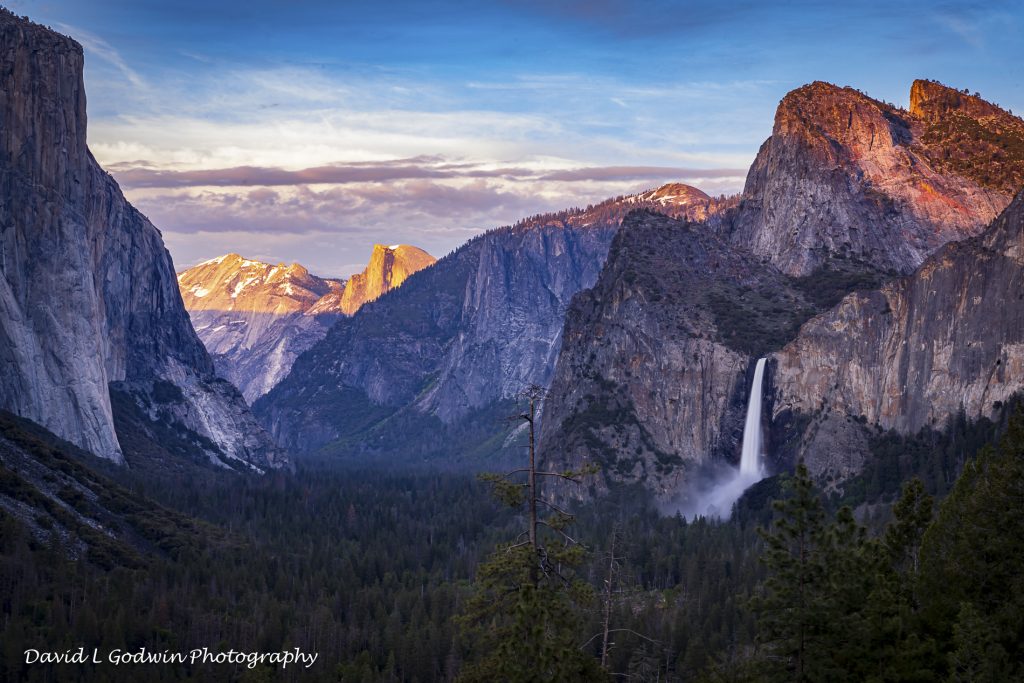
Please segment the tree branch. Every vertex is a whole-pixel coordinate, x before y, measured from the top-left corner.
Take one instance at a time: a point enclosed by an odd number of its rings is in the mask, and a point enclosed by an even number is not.
[[[548,476],[557,477],[575,483],[582,483],[581,479],[577,478],[578,475],[569,474],[565,473],[551,472],[542,472],[538,471],[535,476]]]
[[[608,633],[623,632],[627,632],[638,637],[657,645],[661,645],[661,642],[644,635],[631,629],[625,628],[620,628],[616,629],[610,629]],[[586,642],[579,646],[579,649],[583,649],[597,637],[603,635],[603,632],[599,632],[587,640]]]
[[[543,520],[538,520],[538,524],[544,525],[545,526],[560,534],[572,544],[575,545],[579,545],[578,541],[577,541],[571,537],[563,531]]]
[[[538,498],[538,501],[546,505],[553,510],[562,514],[570,518],[574,518],[574,516],[558,506],[542,498]]]
[[[529,468],[520,468],[511,471],[505,474],[501,475],[502,478],[507,478],[515,474],[525,472],[529,472]]]

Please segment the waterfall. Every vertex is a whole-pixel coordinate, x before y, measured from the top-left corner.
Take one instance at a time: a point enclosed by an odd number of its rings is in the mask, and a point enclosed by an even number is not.
[[[762,412],[763,378],[766,359],[761,357],[756,364],[747,409],[742,445],[740,464],[738,469],[730,468],[707,487],[695,493],[692,503],[686,506],[686,516],[692,518],[700,516],[729,518],[734,504],[748,488],[764,478],[765,474],[761,462],[762,440],[761,422]]]
[[[748,405],[743,436],[740,466],[740,474],[745,478],[757,477],[758,481],[762,476],[762,469],[760,464],[761,446],[761,412],[763,391],[762,387],[764,370],[766,359],[761,357],[756,364]]]

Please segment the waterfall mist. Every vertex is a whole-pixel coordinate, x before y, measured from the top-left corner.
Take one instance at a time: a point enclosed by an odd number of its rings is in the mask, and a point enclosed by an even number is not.
[[[757,361],[748,402],[743,438],[740,464],[738,468],[726,467],[712,475],[708,480],[696,483],[686,504],[680,506],[680,513],[691,519],[702,516],[727,520],[731,515],[733,505],[748,488],[765,477],[761,460],[762,450],[762,431],[761,418],[762,414],[763,378],[766,359],[762,358]]]

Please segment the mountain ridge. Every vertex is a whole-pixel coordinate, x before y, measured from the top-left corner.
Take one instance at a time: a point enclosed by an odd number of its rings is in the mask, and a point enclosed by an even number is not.
[[[881,271],[909,273],[930,253],[948,241],[976,235],[1007,206],[1014,192],[1001,187],[1021,176],[1024,157],[1001,171],[998,190],[983,184],[974,166],[996,154],[986,140],[991,133],[988,118],[974,122],[976,126],[959,137],[942,131],[938,118],[921,119],[858,91],[818,81],[789,92],[778,105],[772,136],[762,145],[747,177],[741,204],[733,224],[734,242],[766,257],[790,276],[805,276],[837,257],[859,259]],[[951,139],[969,160],[957,166],[938,162]],[[1021,120],[997,110],[1016,123],[1006,135],[1015,140],[1024,130]],[[929,88],[957,92],[936,83]],[[982,148],[977,154],[968,153],[976,145]]]
[[[438,434],[448,433],[471,418],[512,399],[530,383],[547,384],[560,343],[564,314],[572,295],[594,282],[622,217],[638,204],[631,194],[588,207],[540,215],[478,235],[388,296],[366,305],[351,318],[339,321],[322,341],[298,358],[290,376],[254,404],[254,411],[282,443],[300,452],[317,450],[339,439],[348,439],[346,449],[380,451],[393,437],[394,428],[383,434],[374,430],[389,420],[401,419],[432,435],[428,450],[445,446]],[[709,200],[702,199],[691,207],[685,199],[659,208],[681,214],[709,211]],[[710,200],[712,213],[729,204],[728,200]]]
[[[323,337],[331,325],[344,315],[350,315],[365,304],[400,286],[412,274],[434,262],[434,258],[421,249],[405,245],[375,245],[365,270],[347,280],[314,276],[301,264],[274,264],[248,259],[233,253],[210,259],[177,274],[178,285],[195,329],[213,358],[219,374],[237,386],[250,404],[269,391],[289,372],[296,357]]]

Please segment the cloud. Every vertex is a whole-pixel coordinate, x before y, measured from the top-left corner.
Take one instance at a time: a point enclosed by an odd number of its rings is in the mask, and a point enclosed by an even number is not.
[[[159,227],[181,233],[186,232],[247,230],[256,233],[305,233],[330,232],[341,238],[404,226],[417,226],[435,233],[449,235],[454,232],[466,238],[475,231],[514,221],[518,217],[535,212],[535,207],[549,203],[532,191],[516,191],[484,179],[473,179],[455,184],[423,179],[413,179],[390,183],[371,183],[315,188],[305,185],[270,188],[195,188],[166,190],[145,188],[127,192],[128,198]]]
[[[375,242],[415,244],[436,255],[445,254],[486,228],[507,224],[532,213],[562,208],[566,197],[546,197],[535,190],[514,190],[488,178],[450,181],[413,179],[384,183],[352,184],[314,188],[305,185],[270,188],[137,189],[126,192],[130,200],[162,230],[179,268],[230,251],[278,260],[298,261],[320,274],[347,275],[346,264],[365,263],[367,249]]]
[[[380,182],[419,178],[436,178],[533,177],[534,173],[524,168],[502,168],[490,169],[464,164],[438,164],[430,156],[379,163],[344,162],[292,171],[281,168],[247,166],[228,168],[177,171],[158,169],[148,162],[115,164],[109,167],[123,186],[131,188],[174,188],[204,186],[224,187],[241,186],[275,186]]]
[[[57,28],[66,34],[70,35],[82,45],[87,54],[93,55],[113,66],[132,87],[141,90],[149,90],[149,85],[135,70],[131,68],[118,51],[106,41],[92,33],[78,27],[58,22]]]
[[[463,161],[449,161],[441,156],[423,156],[380,162],[338,162],[327,165],[295,170],[273,167],[243,166],[229,168],[184,170],[162,169],[154,162],[142,160],[113,164],[108,167],[124,188],[255,187],[356,184],[361,183],[385,183],[393,181],[417,179],[466,179],[499,178],[512,181],[539,180],[578,182],[603,181],[714,179],[743,177],[746,170],[739,168],[703,168],[652,166],[617,166],[565,168],[551,171],[535,164],[511,165]]]

